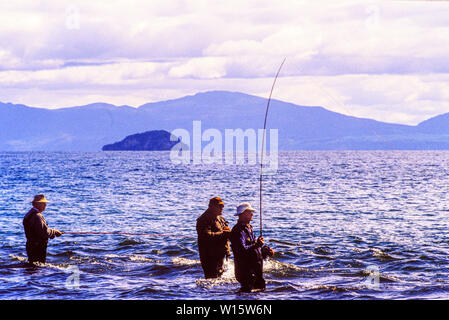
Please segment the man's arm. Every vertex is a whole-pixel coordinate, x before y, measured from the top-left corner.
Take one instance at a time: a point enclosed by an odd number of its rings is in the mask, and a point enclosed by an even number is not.
[[[198,224],[197,227],[197,231],[199,236],[202,237],[214,238],[223,236],[224,232],[222,231],[213,232],[210,225],[204,224]]]
[[[58,230],[49,228],[45,220],[42,215],[36,215],[36,217],[34,223],[35,234],[38,235],[39,238],[44,239],[52,239],[57,235],[61,233]]]
[[[244,229],[240,229],[238,233],[234,235],[233,244],[239,249],[236,249],[242,253],[248,253],[254,250],[260,246],[257,242],[253,243],[247,243],[246,238],[247,240],[247,235]]]

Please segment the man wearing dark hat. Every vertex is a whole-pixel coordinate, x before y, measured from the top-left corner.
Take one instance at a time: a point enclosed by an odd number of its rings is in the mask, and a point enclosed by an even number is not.
[[[222,216],[224,204],[220,197],[215,197],[210,199],[208,208],[197,220],[196,228],[198,236],[198,245],[201,264],[206,278],[218,278],[223,272],[223,268],[224,258],[230,256],[229,240],[230,230],[228,223]]]
[[[32,202],[33,208],[24,216],[23,223],[27,240],[26,245],[26,250],[29,263],[39,262],[44,263],[46,262],[46,254],[48,239],[52,239],[56,236],[57,237],[61,236],[62,232],[48,227],[42,213],[46,208],[47,200],[44,195],[40,194],[35,196]]]
[[[249,292],[254,289],[265,289],[265,281],[263,277],[263,260],[268,256],[274,256],[274,251],[270,248],[264,245],[264,239],[260,236],[256,239],[250,224],[254,210],[248,202],[243,202],[237,208],[237,212],[234,216],[238,216],[238,223],[233,227],[230,238],[232,250],[234,254],[234,264],[236,280],[241,284],[240,292]]]

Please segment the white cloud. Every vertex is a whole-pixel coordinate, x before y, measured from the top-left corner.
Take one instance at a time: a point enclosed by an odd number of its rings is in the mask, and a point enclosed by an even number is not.
[[[293,102],[300,105],[319,105],[336,112],[359,117],[373,118],[381,121],[408,124],[416,124],[430,117],[449,111],[448,86],[449,74],[425,75],[365,75],[326,76],[318,77],[298,77],[280,78],[275,92],[277,99]]]
[[[119,0],[111,2],[75,1],[30,1],[0,3],[0,93],[3,100],[43,106],[64,106],[94,102],[98,99],[106,102],[135,105],[213,89],[238,91],[265,96],[276,70],[283,58],[287,59],[276,89],[278,98],[304,105],[321,105],[335,111],[387,121],[415,123],[429,116],[448,111],[449,40],[449,3],[437,2],[370,1],[364,2],[342,1],[279,1],[262,0],[240,1],[207,1],[203,0],[155,1]]]
[[[22,70],[6,71],[0,72],[0,84],[5,87],[23,87],[21,88],[33,87],[37,84],[46,87],[59,87],[57,88],[96,86],[100,87],[108,85],[117,86],[123,86],[136,85],[142,80],[152,79],[155,77],[165,74],[171,63],[135,62],[119,62],[101,65],[93,65],[75,66],[62,68],[38,70],[36,71]]]
[[[21,60],[18,58],[12,55],[9,51],[0,49],[0,71],[1,69],[12,68],[16,68],[20,66],[21,64]]]
[[[168,73],[169,77],[182,78],[204,78],[209,79],[220,78],[226,75],[226,59],[214,57],[206,57],[202,58],[195,58],[191,59],[186,62],[171,68]]]

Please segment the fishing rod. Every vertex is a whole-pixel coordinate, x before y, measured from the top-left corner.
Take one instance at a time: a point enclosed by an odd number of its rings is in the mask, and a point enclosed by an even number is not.
[[[263,159],[265,139],[266,132],[266,128],[268,113],[272,95],[277,79],[284,64],[287,58],[284,58],[275,76],[271,89],[267,105],[265,114],[262,141],[262,148],[261,153],[259,185],[260,187],[260,236],[264,235],[263,234],[262,215],[263,217],[262,196],[262,192],[263,170]],[[186,236],[178,235],[148,234],[150,233],[134,233],[112,232],[83,232],[62,232],[65,234],[93,235],[123,235],[144,236],[175,237],[193,239],[197,239],[195,238]]]
[[[268,113],[272,95],[275,85],[276,81],[281,70],[283,65],[284,65],[286,58],[284,58],[277,72],[272,85],[269,97],[267,104],[265,115],[263,132],[262,141],[262,148],[261,152],[259,185],[260,193],[260,202],[259,206],[260,210],[260,236],[264,235],[263,234],[262,218],[263,214],[262,203],[262,192],[263,170],[263,162],[264,146],[265,142],[266,128]]]
[[[197,238],[186,236],[181,235],[165,234],[161,234],[141,233],[134,233],[114,232],[85,232],[79,231],[81,232],[76,231],[78,232],[63,232],[63,234],[72,234],[77,235],[75,234],[84,235],[123,235],[142,236],[146,236],[167,237],[175,237],[182,238],[195,239]]]

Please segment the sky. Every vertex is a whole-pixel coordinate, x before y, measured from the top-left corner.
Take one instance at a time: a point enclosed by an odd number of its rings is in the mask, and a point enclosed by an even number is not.
[[[273,98],[305,106],[322,106],[330,110],[354,116],[371,118],[381,121],[414,125],[433,116],[449,112],[449,1],[338,1],[194,0],[178,1],[174,0],[56,1],[0,1],[0,101],[47,108],[68,107],[100,102],[137,107],[148,102],[160,101],[212,90],[227,90],[268,97],[275,74],[283,58],[287,58],[273,93]]]

